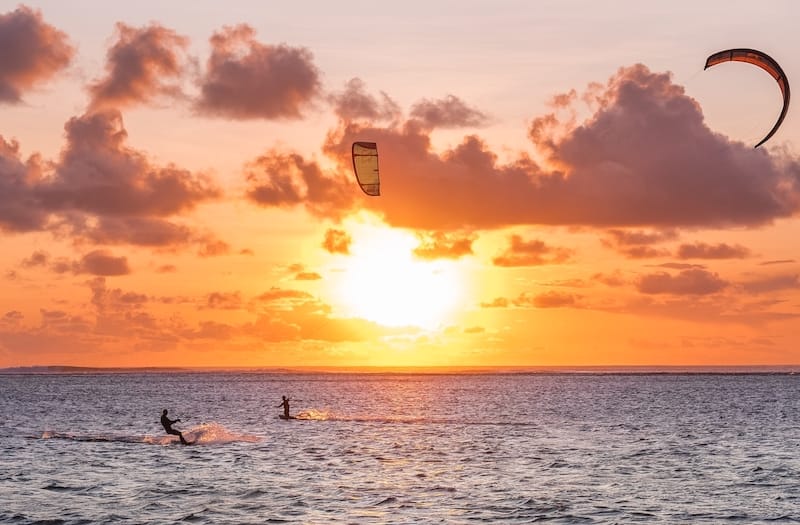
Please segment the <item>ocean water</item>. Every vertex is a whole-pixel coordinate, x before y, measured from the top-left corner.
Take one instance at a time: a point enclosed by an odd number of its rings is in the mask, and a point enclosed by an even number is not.
[[[214,373],[168,373],[0,375],[0,523],[207,523],[211,524],[328,523],[767,523],[800,521],[800,374],[617,374],[537,373],[496,374],[256,373]],[[165,436],[158,421],[162,409],[167,407],[194,446],[180,446],[174,436]],[[301,419],[286,421],[277,418],[281,395],[292,397],[292,413]]]

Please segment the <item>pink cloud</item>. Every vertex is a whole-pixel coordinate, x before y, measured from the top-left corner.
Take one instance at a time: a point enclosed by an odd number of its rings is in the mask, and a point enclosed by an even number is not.
[[[746,291],[753,294],[769,293],[775,291],[794,289],[800,288],[800,276],[797,274],[784,274],[782,275],[775,275],[757,278],[741,283],[742,288]]]
[[[665,272],[659,272],[642,276],[637,283],[638,291],[645,294],[701,295],[712,294],[721,291],[730,284],[715,274],[702,269],[688,269],[680,271],[676,276]]]
[[[358,78],[353,78],[347,82],[343,92],[330,95],[329,100],[333,106],[336,114],[345,121],[351,121],[363,119],[368,121],[395,120],[401,118],[401,111],[398,105],[385,93],[381,92],[380,99],[366,92],[364,81]]]
[[[127,135],[120,113],[114,109],[73,118],[66,124],[67,143],[57,167],[55,179],[41,190],[42,199],[50,210],[69,209],[104,216],[149,216],[164,217],[193,209],[200,202],[218,197],[219,191],[206,179],[172,165],[163,168],[152,165],[145,155],[125,146]]]
[[[86,273],[99,276],[116,276],[129,274],[131,271],[125,256],[117,257],[105,250],[96,250],[86,254],[78,262],[73,265],[73,273]]]
[[[303,48],[295,48],[284,45],[264,45],[255,40],[255,30],[248,25],[243,24],[232,27],[225,27],[210,38],[211,52],[200,86],[202,93],[196,108],[203,114],[235,119],[275,119],[300,118],[303,110],[320,94],[321,86],[318,69],[314,64],[311,52]]]
[[[353,181],[348,178],[326,176],[316,162],[306,162],[300,154],[280,152],[273,150],[258,158],[248,165],[246,173],[248,183],[247,198],[258,205],[286,207],[303,204],[311,214],[323,217],[339,217],[352,206],[354,200]]]
[[[420,121],[426,129],[440,128],[469,127],[476,127],[484,125],[488,119],[486,115],[478,110],[468,106],[460,99],[452,94],[442,99],[436,100],[424,99],[412,106],[410,115]]]
[[[338,163],[338,174],[304,181],[324,189],[315,200],[303,197],[312,194],[311,187],[286,187],[287,178],[277,175],[263,204],[271,206],[305,205],[334,219],[351,211],[354,203],[379,213],[391,226],[436,231],[480,230],[531,224],[568,225],[621,228],[650,227],[668,231],[680,227],[758,226],[795,213],[800,205],[800,161],[733,141],[711,131],[705,124],[700,107],[665,73],[653,73],[641,64],[619,70],[604,86],[591,88],[595,112],[582,123],[561,122],[555,117],[530,137],[547,162],[541,166],[524,154],[505,164],[478,136],[466,136],[459,145],[439,153],[433,150],[428,132],[414,119],[381,127],[374,122],[343,119],[338,128],[330,132],[323,151]],[[382,194],[380,198],[356,200],[352,177],[351,143],[366,139],[379,144]],[[299,157],[293,164],[321,174],[320,167]],[[334,186],[341,186],[348,198],[341,198]]]
[[[65,34],[44,21],[40,11],[24,6],[19,6],[16,10],[0,15],[0,91],[0,102],[17,103],[21,101],[23,92],[50,78],[69,64],[74,54],[74,50]]]
[[[125,146],[127,136],[119,111],[107,110],[72,118],[66,125],[67,142],[58,162],[52,164],[52,173],[43,178],[34,168],[23,174],[19,161],[11,173],[11,195],[26,206],[27,211],[15,214],[13,206],[11,220],[0,210],[0,225],[18,230],[54,228],[65,229],[75,235],[98,244],[137,244],[149,246],[177,245],[203,241],[205,237],[194,233],[188,227],[168,221],[168,217],[191,211],[200,203],[217,198],[221,193],[207,177],[189,172],[174,165],[155,166],[144,154]],[[52,218],[51,224],[46,223],[48,216]]]
[[[473,255],[472,244],[476,239],[475,235],[466,233],[457,233],[448,234],[444,232],[434,232],[425,234],[417,234],[420,239],[420,244],[412,251],[417,258],[430,260],[439,259],[458,259],[464,256]]]
[[[89,86],[92,99],[90,106],[95,109],[106,107],[118,107],[138,102],[147,102],[159,95],[177,96],[181,94],[179,83],[169,83],[169,80],[178,81],[186,66],[185,51],[188,45],[188,39],[155,23],[143,28],[134,28],[120,22],[116,24],[117,40],[107,53],[106,75]]]
[[[0,231],[23,232],[40,230],[47,224],[48,214],[39,204],[38,200],[32,190],[32,186],[38,178],[39,167],[37,158],[33,157],[26,163],[20,158],[19,145],[16,141],[7,141],[0,135]]]
[[[525,266],[533,266],[549,264],[558,264],[568,261],[573,251],[563,248],[549,246],[541,240],[524,240],[520,235],[512,235],[510,238],[510,245],[502,254],[492,259],[493,265],[506,267]]]

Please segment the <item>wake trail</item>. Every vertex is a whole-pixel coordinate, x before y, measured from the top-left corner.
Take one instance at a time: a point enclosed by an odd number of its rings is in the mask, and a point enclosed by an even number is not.
[[[99,442],[134,443],[156,445],[171,445],[180,444],[179,437],[171,435],[138,435],[103,433],[84,433],[62,432],[46,430],[37,439],[60,439],[79,442]],[[221,445],[238,442],[246,442],[253,443],[261,441],[261,438],[255,435],[233,431],[216,422],[201,424],[182,431],[185,440],[191,445]]]

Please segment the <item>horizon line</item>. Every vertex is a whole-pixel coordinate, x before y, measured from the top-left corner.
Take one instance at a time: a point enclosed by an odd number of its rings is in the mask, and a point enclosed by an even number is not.
[[[467,374],[471,373],[520,374],[552,373],[569,374],[589,373],[594,374],[661,374],[702,373],[712,374],[751,373],[800,373],[800,364],[764,365],[754,365],[494,365],[466,366],[442,365],[400,366],[366,365],[348,366],[343,365],[323,366],[304,365],[298,366],[134,366],[100,367],[72,365],[32,365],[5,367],[0,368],[0,374],[10,375],[17,374],[123,373],[202,373],[225,372],[266,373],[432,373]]]

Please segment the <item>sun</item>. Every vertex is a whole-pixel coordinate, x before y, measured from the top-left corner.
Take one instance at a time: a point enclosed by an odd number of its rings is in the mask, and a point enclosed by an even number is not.
[[[464,290],[463,280],[456,262],[447,260],[431,261],[420,260],[412,254],[419,241],[416,237],[406,232],[388,228],[362,227],[354,235],[347,264],[342,273],[336,293],[347,315],[362,318],[387,326],[415,326],[427,329],[434,329],[451,321],[457,308],[463,302]]]

